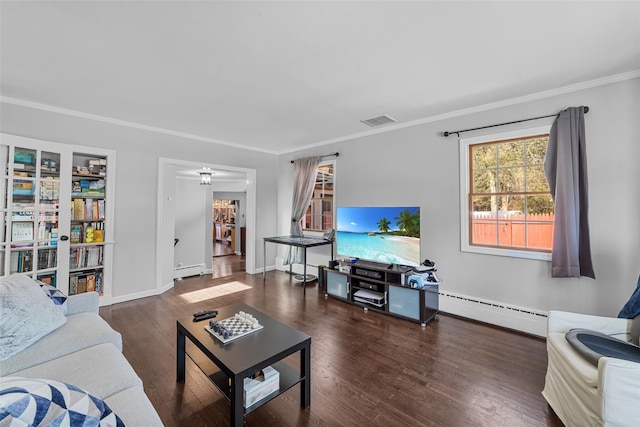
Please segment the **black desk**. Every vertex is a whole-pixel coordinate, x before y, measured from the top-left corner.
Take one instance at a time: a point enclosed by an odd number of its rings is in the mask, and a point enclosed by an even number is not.
[[[311,337],[282,323],[247,305],[242,303],[218,308],[217,319],[221,320],[232,316],[240,311],[253,315],[264,328],[258,331],[224,344],[204,329],[209,321],[193,322],[191,316],[177,321],[177,382],[184,382],[186,356],[189,356],[231,403],[230,414],[230,426],[243,426],[243,417],[300,382],[300,408],[310,407],[310,359]],[[280,374],[279,390],[256,402],[247,408],[243,406],[244,378],[251,376],[255,372],[268,366],[273,366]],[[300,351],[300,368],[299,372],[286,364],[282,359]],[[198,348],[187,351],[186,337]]]
[[[266,243],[268,242],[303,248],[303,264],[304,268],[303,279],[303,293],[306,294],[307,272],[306,254],[307,248],[326,245],[331,245],[331,258],[333,261],[333,240],[328,240],[321,238],[286,236],[279,236],[275,237],[267,237],[263,238],[263,282],[266,278]],[[291,274],[292,264],[290,264],[290,272]]]

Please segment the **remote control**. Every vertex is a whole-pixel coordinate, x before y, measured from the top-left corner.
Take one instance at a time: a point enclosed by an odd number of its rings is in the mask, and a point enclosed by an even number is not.
[[[196,322],[197,322],[208,319],[213,318],[217,316],[217,311],[213,310],[215,311],[208,312],[199,316],[194,316],[193,321]]]
[[[196,317],[200,317],[204,315],[213,313],[217,314],[217,310],[204,310],[206,311],[201,311],[193,314],[194,318]]]

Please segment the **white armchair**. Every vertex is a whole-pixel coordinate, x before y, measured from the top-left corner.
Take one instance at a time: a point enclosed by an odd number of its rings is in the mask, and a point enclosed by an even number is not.
[[[547,342],[548,364],[543,395],[549,404],[564,424],[569,427],[580,426],[640,426],[640,364],[610,357],[600,357],[597,367],[578,353],[565,339],[565,333],[572,329],[580,328],[597,331],[625,341],[631,341],[631,319],[612,318],[557,311],[550,311],[548,321]]]

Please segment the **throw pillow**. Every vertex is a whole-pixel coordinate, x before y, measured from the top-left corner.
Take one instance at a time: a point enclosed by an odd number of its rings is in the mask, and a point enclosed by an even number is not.
[[[44,283],[36,279],[37,282],[45,293],[45,295],[49,297],[57,308],[61,310],[64,315],[68,314],[67,313],[67,306],[66,302],[67,300],[67,296],[54,286]]]
[[[10,276],[0,277],[0,360],[4,360],[27,348],[41,338],[64,324],[67,319],[64,315],[45,294],[37,283],[31,278],[23,274],[15,274]]]
[[[636,288],[627,302],[620,311],[618,315],[619,318],[633,318],[640,315],[640,275],[637,282]]]
[[[0,386],[0,425],[49,426],[77,426],[124,427],[124,423],[109,407],[104,401],[75,386],[56,381],[36,378],[5,377]]]

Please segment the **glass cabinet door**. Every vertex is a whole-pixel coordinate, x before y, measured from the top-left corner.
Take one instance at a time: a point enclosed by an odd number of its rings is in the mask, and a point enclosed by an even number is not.
[[[60,203],[61,165],[64,160],[61,153],[33,147],[5,145],[3,143],[0,147],[0,166],[3,174],[1,183],[3,196],[0,207],[2,242],[2,266],[1,270],[4,274],[25,273],[46,283],[57,286],[60,267],[67,270],[59,255],[61,207]],[[63,271],[65,278],[67,273]]]

